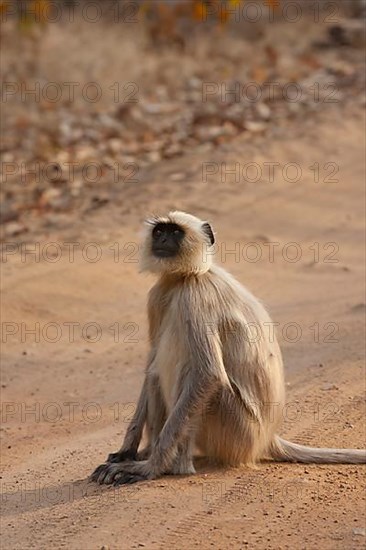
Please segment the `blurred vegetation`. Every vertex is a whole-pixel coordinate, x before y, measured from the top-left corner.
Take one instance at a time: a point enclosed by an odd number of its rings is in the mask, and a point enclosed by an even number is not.
[[[103,7],[103,13],[116,13],[117,4],[123,9],[132,11],[133,4],[140,12],[153,17],[159,17],[161,21],[168,20],[173,23],[178,17],[189,17],[193,20],[200,21],[205,21],[210,18],[218,20],[222,23],[226,23],[234,13],[232,12],[247,0],[98,0]],[[7,13],[18,17],[19,25],[25,29],[35,23],[46,24],[49,15],[57,4],[67,6],[71,8],[80,8],[89,1],[87,0],[0,0],[0,14]],[[275,10],[279,9],[282,0],[258,0],[267,8]]]
[[[38,56],[44,34],[54,23],[71,22],[84,19],[87,23],[102,22],[109,24],[122,24],[137,23],[142,24],[147,36],[154,47],[164,45],[172,45],[184,50],[194,31],[215,27],[224,29],[231,22],[244,19],[240,10],[258,6],[261,21],[270,12],[276,14],[285,0],[206,0],[51,0],[0,0],[0,21],[12,21],[14,25],[14,31],[20,34],[20,39],[25,39],[29,41],[27,46],[33,53],[34,65]]]
[[[0,0],[1,36],[2,40],[1,79],[5,107],[1,116],[2,140],[0,151],[7,170],[0,191],[0,240],[60,227],[71,227],[81,214],[85,215],[107,204],[118,204],[124,208],[139,181],[149,181],[152,166],[192,153],[206,159],[238,150],[260,139],[279,139],[296,120],[299,127],[324,109],[340,109],[341,103],[364,104],[364,22],[353,17],[362,17],[365,0],[348,0],[342,4],[324,0]],[[191,170],[181,165],[174,174],[175,182],[185,182]],[[302,15],[295,26],[286,15],[290,6],[297,6]],[[359,7],[361,11],[346,12],[350,6]]]
[[[184,42],[179,35],[178,28],[184,20],[186,33],[201,24],[208,25],[212,24],[224,27],[229,23],[234,23],[246,19],[250,23],[272,21],[281,15],[282,10],[287,10],[291,4],[300,10],[314,13],[328,9],[334,10],[337,15],[340,11],[351,17],[362,17],[366,15],[366,0],[336,0],[330,3],[326,0],[297,0],[293,3],[289,0],[96,0],[92,2],[88,0],[0,0],[0,21],[15,20],[19,31],[32,38],[35,34],[39,40],[41,29],[45,29],[49,23],[61,22],[70,19],[70,12],[73,18],[90,13],[91,20],[86,16],[86,20],[92,23],[101,20],[118,23],[144,22],[153,42],[159,43]],[[96,20],[91,19],[95,16]]]
[[[172,23],[181,17],[187,17],[197,21],[217,20],[224,24],[235,16],[235,10],[241,9],[245,4],[250,5],[256,4],[260,9],[261,5],[272,12],[280,11],[282,6],[291,0],[146,0],[96,0],[92,2],[88,0],[0,0],[0,14],[2,22],[6,13],[6,20],[10,17],[18,17],[19,24],[22,28],[26,28],[36,23],[45,24],[58,7],[62,7],[81,12],[83,8],[87,3],[91,7],[100,5],[103,16],[112,16],[119,12],[123,19],[123,14],[143,14],[149,17],[158,18],[162,21],[168,20]],[[364,11],[366,0],[348,0],[344,2],[336,0],[331,4],[341,6],[355,17],[362,15]],[[316,4],[321,9],[330,3],[326,0],[315,0],[311,2],[307,0],[296,0],[295,4],[304,8],[310,6],[314,11]]]

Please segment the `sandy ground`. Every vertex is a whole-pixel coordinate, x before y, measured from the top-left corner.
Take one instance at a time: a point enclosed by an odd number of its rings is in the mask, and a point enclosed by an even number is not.
[[[361,447],[365,446],[364,293],[364,159],[363,116],[358,105],[316,116],[268,143],[259,137],[253,142],[239,140],[210,159],[197,154],[155,165],[145,182],[124,189],[123,199],[62,230],[41,237],[36,255],[10,254],[3,266],[2,481],[2,549],[105,549],[154,548],[179,549],[203,548],[262,549],[359,549],[365,547],[365,467],[341,465],[332,466],[261,464],[256,470],[242,469],[215,470],[200,462],[195,477],[167,478],[116,489],[88,484],[87,476],[108,454],[118,448],[135,405],[142,381],[147,344],[145,309],[146,294],[154,279],[138,274],[136,246],[141,219],[150,212],[180,207],[210,220],[218,234],[219,248],[216,258],[267,304],[275,321],[285,359],[288,405],[284,411],[283,435],[296,441],[320,446]],[[208,161],[244,164],[253,160],[265,170],[264,162],[295,163],[302,168],[301,180],[291,184],[279,169],[272,184],[264,176],[257,182],[221,180],[220,171],[202,182],[202,163]],[[77,242],[73,262],[68,244],[59,249],[47,248],[49,242]],[[334,168],[323,166],[329,162],[337,164],[336,182],[324,181]],[[320,162],[320,182],[314,182],[313,164]],[[91,262],[96,250],[103,253],[98,261]],[[250,262],[259,249],[260,259]],[[91,241],[99,246],[85,249]],[[235,248],[240,257],[228,253]],[[298,254],[298,261],[288,261]]]

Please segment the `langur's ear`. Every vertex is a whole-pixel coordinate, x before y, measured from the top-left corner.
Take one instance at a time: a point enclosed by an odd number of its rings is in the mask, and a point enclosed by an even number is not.
[[[213,245],[215,242],[215,238],[211,227],[209,223],[208,222],[204,222],[202,225],[202,229],[204,233],[209,239],[211,245]]]

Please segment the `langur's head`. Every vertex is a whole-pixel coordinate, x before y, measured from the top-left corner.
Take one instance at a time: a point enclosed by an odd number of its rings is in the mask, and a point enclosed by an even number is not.
[[[146,221],[146,229],[142,246],[141,265],[141,270],[161,274],[173,273],[178,274],[199,274],[208,271],[212,263],[212,253],[215,240],[213,232],[209,224],[192,215],[182,212],[171,212],[165,217],[155,217]]]

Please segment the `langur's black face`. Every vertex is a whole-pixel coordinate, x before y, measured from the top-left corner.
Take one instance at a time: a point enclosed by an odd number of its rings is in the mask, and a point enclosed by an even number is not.
[[[152,232],[152,251],[155,256],[159,258],[170,258],[178,255],[180,250],[181,244],[184,238],[185,234],[184,230],[178,225],[174,223],[158,223],[154,228]]]

